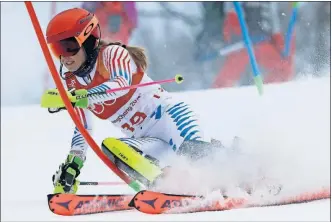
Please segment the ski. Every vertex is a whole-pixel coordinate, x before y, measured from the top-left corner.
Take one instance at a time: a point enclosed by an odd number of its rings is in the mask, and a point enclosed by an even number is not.
[[[97,195],[86,195],[64,194],[47,194],[49,209],[55,214],[65,216],[92,214],[107,212],[129,210],[133,208],[128,206],[131,199],[132,199],[133,195],[103,195],[105,194]]]
[[[143,213],[151,214],[176,213],[190,213],[210,211],[220,211],[243,208],[273,206],[301,203],[330,198],[330,188],[324,188],[316,192],[307,192],[302,194],[289,197],[281,197],[268,201],[264,201],[263,199],[254,201],[241,197],[226,197],[228,196],[209,197],[190,195],[182,195],[170,194],[145,190],[140,191],[135,195],[103,195],[86,195],[64,194],[48,194],[48,201],[49,209],[55,214],[65,216],[83,215],[118,211],[122,211],[135,209]]]
[[[139,211],[144,213],[151,214],[176,213],[189,213],[209,211],[221,211],[241,208],[274,206],[299,203],[303,203],[311,201],[330,198],[330,189],[324,189],[317,192],[312,192],[286,198],[281,198],[270,201],[262,201],[264,200],[253,202],[245,198],[227,197],[225,196],[221,198],[205,198],[202,196],[180,195],[162,193],[145,190],[138,192],[133,198],[129,204],[129,206],[133,207]]]
[[[149,214],[175,213],[189,213],[207,211],[218,211],[241,207],[245,203],[246,199],[242,198],[232,198],[224,197],[224,200],[222,202],[218,201],[205,200],[204,196],[184,195],[169,194],[144,190],[137,193],[129,204],[129,206],[133,207],[139,211]]]

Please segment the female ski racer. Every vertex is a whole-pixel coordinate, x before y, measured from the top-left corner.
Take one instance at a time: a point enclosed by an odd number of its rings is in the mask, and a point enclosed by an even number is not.
[[[159,85],[155,85],[128,90],[124,90],[106,94],[106,90],[149,82],[153,80],[145,73],[147,66],[147,58],[142,48],[125,45],[118,43],[107,43],[102,40],[97,17],[88,11],[80,8],[74,8],[59,13],[49,22],[46,33],[46,38],[50,49],[54,56],[61,60],[60,75],[65,80],[69,92],[73,95],[83,95],[87,97],[73,103],[74,109],[87,130],[91,132],[91,121],[86,112],[91,112],[100,119],[107,120],[119,128],[127,137],[118,140],[134,148],[141,153],[159,161],[161,168],[166,167],[167,163],[162,163],[163,155],[169,151],[178,154],[188,153],[201,155],[201,149],[211,144],[211,139],[203,130],[195,114],[185,102],[176,100]],[[79,130],[75,128],[69,153],[64,163],[60,165],[59,169],[52,178],[56,193],[76,193],[78,184],[76,179],[82,169],[86,156],[88,145]],[[65,108],[63,107],[49,108],[49,113],[55,113]],[[69,71],[65,73],[62,72],[63,65]],[[195,147],[192,143],[201,145]],[[69,182],[68,177],[74,178]],[[136,65],[136,72],[133,71]]]

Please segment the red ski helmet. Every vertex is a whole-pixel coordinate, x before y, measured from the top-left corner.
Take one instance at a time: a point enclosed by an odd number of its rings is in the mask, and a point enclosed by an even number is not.
[[[74,55],[79,51],[83,44],[91,35],[98,39],[100,38],[100,30],[98,31],[97,27],[99,24],[97,17],[92,13],[84,9],[78,8],[73,8],[59,13],[50,21],[47,27],[46,36],[46,40],[54,56],[58,58],[61,56],[70,56]]]

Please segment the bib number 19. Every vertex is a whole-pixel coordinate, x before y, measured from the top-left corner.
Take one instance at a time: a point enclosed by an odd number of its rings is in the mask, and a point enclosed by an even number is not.
[[[145,119],[147,117],[146,114],[145,114],[141,112],[136,112],[130,119],[130,124],[128,123],[123,124],[121,127],[124,129],[128,130],[132,132],[134,132],[135,128],[133,127],[136,125],[140,125]]]

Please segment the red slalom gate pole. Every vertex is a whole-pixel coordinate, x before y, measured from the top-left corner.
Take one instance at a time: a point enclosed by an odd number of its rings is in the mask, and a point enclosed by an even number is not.
[[[128,177],[128,176],[118,169],[116,165],[109,160],[86,130],[83,125],[80,121],[74,110],[63,86],[60,78],[58,74],[47,45],[46,41],[45,41],[41,27],[32,4],[30,1],[26,1],[25,4],[31,20],[38,39],[44,55],[52,76],[59,91],[61,97],[70,116],[81,133],[89,145],[101,160],[117,175],[125,182],[136,191],[141,190],[140,184]]]

